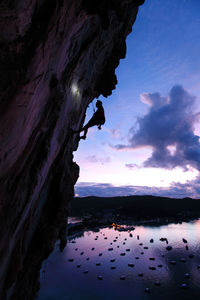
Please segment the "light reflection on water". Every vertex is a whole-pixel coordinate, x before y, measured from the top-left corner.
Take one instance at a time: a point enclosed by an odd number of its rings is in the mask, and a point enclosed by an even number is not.
[[[131,237],[129,232],[120,232],[108,227],[95,231],[86,231],[81,235],[77,235],[69,241],[64,251],[60,254],[58,246],[44,263],[41,273],[41,288],[38,294],[37,300],[94,299],[152,299],[180,299],[190,299],[199,297],[200,287],[200,269],[197,268],[200,263],[200,220],[189,223],[173,224],[157,227],[145,226],[135,226],[135,230],[131,232],[133,236]],[[183,283],[187,283],[189,288],[184,290],[179,287]],[[159,241],[161,237],[167,238],[168,243]],[[166,248],[168,245],[172,246],[172,250],[167,252]],[[145,293],[144,290],[147,286],[150,290],[150,293]],[[190,273],[190,278],[184,278],[185,273]],[[160,286],[155,285],[156,280],[160,280]],[[122,275],[126,276],[124,280],[119,280]],[[127,265],[131,263],[134,264],[134,268]],[[170,261],[176,261],[175,265],[171,264]],[[188,243],[184,243],[182,238],[186,239]],[[149,267],[155,267],[155,270],[150,270]],[[143,277],[138,276],[139,273],[143,273]],[[98,276],[102,276],[102,280],[98,280]],[[121,256],[120,253],[125,253],[125,256]],[[155,240],[150,244],[150,239]],[[108,248],[114,248],[110,252]],[[155,258],[155,260],[149,260],[149,258]],[[185,262],[179,260],[185,258]],[[67,260],[73,259],[72,263]],[[109,261],[115,259],[114,263]],[[98,263],[102,264],[99,266],[95,265]],[[148,246],[148,250],[143,248]],[[189,257],[192,253],[194,257]],[[111,267],[116,267],[116,269],[111,269]],[[84,271],[89,271],[85,275]],[[187,244],[188,250],[185,249]],[[102,252],[102,256],[98,255]],[[139,234],[139,241],[137,237]]]

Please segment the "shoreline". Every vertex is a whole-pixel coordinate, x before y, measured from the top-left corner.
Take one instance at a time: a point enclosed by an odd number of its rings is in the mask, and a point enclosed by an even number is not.
[[[172,224],[177,224],[188,223],[194,221],[200,220],[200,216],[197,217],[189,218],[185,218],[177,220],[173,218],[162,218],[158,217],[153,219],[144,219],[138,220],[130,219],[121,219],[116,222],[116,219],[101,219],[83,218],[83,220],[79,222],[73,223],[68,223],[67,228],[67,236],[71,238],[72,235],[80,233],[86,231],[103,228],[106,227],[115,228],[116,231],[131,231],[135,230],[134,226],[145,226],[158,227],[167,225]]]

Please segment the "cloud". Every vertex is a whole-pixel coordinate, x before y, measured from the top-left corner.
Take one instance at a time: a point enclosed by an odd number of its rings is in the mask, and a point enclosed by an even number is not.
[[[133,191],[133,187],[131,186],[122,186],[118,187],[111,185],[113,184],[105,183],[97,183],[87,182],[83,183],[79,182],[75,187],[75,190],[77,194],[79,194],[80,197],[91,196],[109,197],[118,196],[130,195],[134,194]]]
[[[189,166],[194,168],[200,170],[200,147],[199,136],[194,134],[194,124],[199,121],[200,113],[195,113],[192,111],[193,105],[195,101],[195,97],[191,95],[179,85],[177,85],[172,88],[168,97],[163,97],[158,93],[143,93],[141,96],[141,101],[149,106],[149,110],[146,115],[138,119],[138,128],[136,131],[134,127],[130,128],[130,137],[128,145],[119,144],[114,147],[115,149],[120,150],[137,149],[135,148],[148,146],[153,149],[152,154],[144,163],[144,167],[150,167],[172,169],[178,166],[183,168],[184,170],[188,170]]]
[[[134,163],[128,163],[130,164],[125,164],[125,167],[132,170],[133,169],[139,169],[142,167]]]
[[[108,157],[98,157],[95,155],[90,155],[92,156],[88,156],[86,157],[86,161],[87,161],[91,163],[98,163],[105,164],[110,162],[111,161],[110,157],[106,156]]]
[[[104,130],[105,131],[111,134],[112,138],[115,139],[120,138],[121,134],[119,130],[120,129],[110,129],[105,127]]]
[[[140,186],[134,186],[130,185],[122,186],[113,186],[112,184],[104,183],[90,183],[92,182],[77,183],[75,187],[75,192],[81,197],[91,196],[108,197],[122,196],[135,195],[150,195],[167,197],[180,198],[188,197],[195,198],[200,198],[200,177],[198,177],[194,180],[190,181],[184,184],[178,183],[173,183],[168,187],[164,187],[160,188],[156,187]]]
[[[110,134],[112,139],[115,140],[123,140],[124,138],[124,136],[119,128],[110,129],[110,128],[104,126],[102,129],[103,131],[108,133]]]
[[[166,97],[161,97],[159,93],[144,93],[140,95],[141,101],[145,104],[149,105],[151,107],[156,107],[158,108],[168,103],[168,98]]]

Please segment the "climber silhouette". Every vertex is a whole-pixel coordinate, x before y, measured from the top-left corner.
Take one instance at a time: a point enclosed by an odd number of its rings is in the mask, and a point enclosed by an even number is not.
[[[81,138],[79,139],[86,139],[86,136],[89,128],[94,126],[97,125],[99,130],[101,130],[101,124],[102,126],[105,122],[105,118],[104,109],[100,100],[97,100],[96,103],[97,110],[94,113],[92,117],[84,127],[76,131],[73,131],[73,133],[79,133],[83,131],[84,131],[84,135],[79,137]]]

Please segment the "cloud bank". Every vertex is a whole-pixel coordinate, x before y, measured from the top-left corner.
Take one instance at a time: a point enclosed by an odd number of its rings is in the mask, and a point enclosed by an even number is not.
[[[149,146],[153,149],[152,154],[144,163],[144,167],[150,167],[172,169],[176,167],[180,167],[186,170],[191,167],[200,170],[200,147],[199,136],[194,134],[194,124],[199,121],[200,113],[193,113],[193,106],[196,98],[191,95],[179,85],[175,85],[171,90],[168,97],[163,97],[158,93],[143,93],[141,96],[141,101],[149,106],[149,112],[143,117],[138,119],[138,127],[137,132],[133,126],[130,130],[130,135],[129,144],[127,145],[120,144],[115,146],[115,149],[119,150],[128,149],[135,149],[140,147]]]
[[[150,195],[167,197],[178,198],[190,197],[193,198],[200,198],[200,176],[196,179],[188,182],[184,184],[178,183],[172,183],[169,187],[163,188],[143,186],[134,186],[130,185],[122,186],[113,186],[112,184],[104,183],[93,183],[89,182],[79,183],[75,186],[75,191],[78,196],[83,197],[89,196],[110,197],[120,196],[137,195]]]

